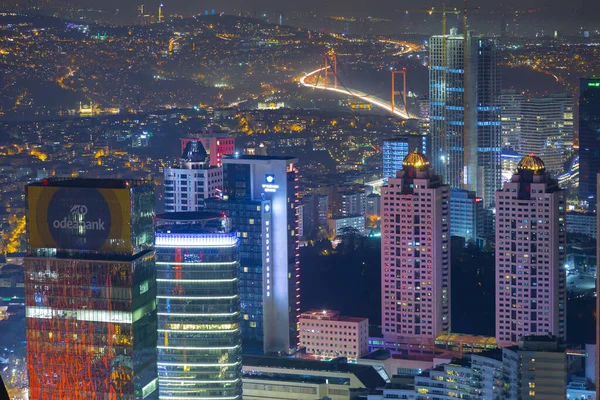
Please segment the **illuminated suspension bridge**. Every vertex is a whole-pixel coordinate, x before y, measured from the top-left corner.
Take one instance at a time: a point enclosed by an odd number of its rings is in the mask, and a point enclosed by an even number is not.
[[[305,74],[300,80],[300,84],[305,87],[316,89],[329,91],[351,96],[365,102],[384,110],[401,119],[415,119],[419,117],[408,112],[406,105],[406,70],[391,70],[392,75],[391,102],[355,89],[351,89],[342,84],[339,80],[337,69],[337,57],[335,51],[330,51],[325,54],[325,62],[323,67]],[[403,87],[401,91],[396,90],[396,75],[403,75]],[[399,54],[405,54],[413,51],[417,48],[413,46],[401,44],[403,49]],[[398,107],[395,101],[395,96],[399,94],[402,95],[402,104]]]

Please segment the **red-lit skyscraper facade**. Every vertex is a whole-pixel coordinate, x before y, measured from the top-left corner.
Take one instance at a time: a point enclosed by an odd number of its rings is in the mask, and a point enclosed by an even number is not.
[[[152,182],[115,180],[51,179],[27,186],[28,222],[28,254],[25,260],[25,278],[28,370],[31,399],[152,399],[157,397],[156,347],[157,323],[152,221],[154,212]]]

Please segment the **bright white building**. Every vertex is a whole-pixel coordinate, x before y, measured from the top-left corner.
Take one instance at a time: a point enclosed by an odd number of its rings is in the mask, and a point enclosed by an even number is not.
[[[382,268],[382,330],[385,341],[391,342],[433,346],[436,337],[449,331],[450,323],[450,189],[439,176],[435,175],[426,157],[414,151],[404,159],[402,170],[398,171],[396,178],[388,178],[388,185],[383,187],[381,192]]]
[[[553,334],[564,340],[566,335],[566,192],[560,189],[556,180],[552,179],[546,171],[543,161],[537,156],[531,155],[523,158],[519,164],[511,182],[505,183],[502,190],[496,193],[496,339],[500,347],[518,344],[520,336]]]
[[[365,217],[362,215],[352,215],[348,216],[335,216],[328,219],[328,229],[330,233],[334,237],[338,236],[343,234],[346,228],[352,228],[357,230],[359,234],[364,235],[365,233]]]
[[[165,212],[200,211],[204,208],[204,200],[210,198],[219,196],[223,183],[223,171],[221,167],[210,166],[209,157],[200,141],[189,141],[180,159],[180,165],[177,167],[165,168],[164,172],[165,190]]]

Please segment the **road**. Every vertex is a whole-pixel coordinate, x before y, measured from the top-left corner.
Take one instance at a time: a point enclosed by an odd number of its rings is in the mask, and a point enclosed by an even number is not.
[[[345,95],[349,95],[369,103],[386,111],[402,119],[415,119],[419,117],[405,112],[396,108],[392,111],[391,103],[376,97],[354,89],[339,88],[339,86],[336,88],[331,85],[326,86],[323,84],[315,84],[307,82],[308,79],[326,69],[324,67],[308,73],[300,79],[300,84],[306,87],[323,90],[327,90]]]

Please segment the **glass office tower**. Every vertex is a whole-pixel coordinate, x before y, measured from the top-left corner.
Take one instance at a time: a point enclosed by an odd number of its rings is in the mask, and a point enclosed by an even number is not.
[[[442,176],[452,189],[464,189],[476,192],[478,196],[482,197],[486,208],[492,207],[495,200],[494,194],[501,186],[501,173],[500,150],[501,145],[500,96],[500,78],[497,66],[496,42],[492,39],[473,36],[469,31],[466,35],[457,33],[457,29],[451,29],[451,34],[431,36],[429,44],[430,65],[429,69],[430,117],[431,160],[435,173]]]
[[[28,254],[24,261],[25,278],[27,337],[27,352],[30,399],[155,399],[157,394],[156,347],[157,321],[152,222],[154,214],[153,182],[110,179],[62,179],[54,178],[27,185],[28,223]]]
[[[203,212],[182,212],[159,215],[156,220],[155,234],[158,304],[158,367],[160,398],[187,399],[241,399],[242,392],[241,371],[241,359],[240,302],[238,286],[239,240],[236,233],[229,230],[227,220],[223,214]]]
[[[292,157],[239,155],[235,157],[223,157],[223,200],[210,199],[206,201],[206,211],[225,211],[232,221],[232,225],[240,238],[240,283],[242,336],[245,350],[262,347],[263,353],[292,353],[298,346],[298,319],[300,311],[300,270],[298,249],[299,241],[298,208],[298,172],[296,168],[297,159]]]
[[[580,84],[579,113],[579,192],[580,200],[589,202],[590,209],[596,209],[596,176],[600,171],[600,77],[595,78],[581,79]]]

